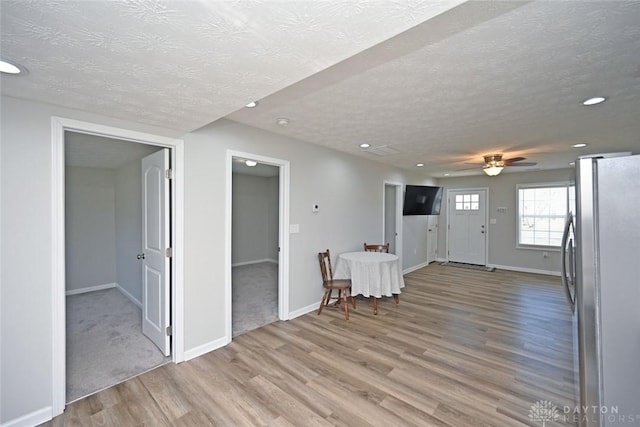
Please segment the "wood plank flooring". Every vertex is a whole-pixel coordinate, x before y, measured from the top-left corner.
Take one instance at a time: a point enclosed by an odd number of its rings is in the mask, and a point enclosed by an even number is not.
[[[326,310],[319,316],[311,313],[287,322],[277,322],[236,337],[230,345],[179,365],[169,364],[69,405],[64,414],[44,425],[51,426],[133,426],[137,425],[178,426],[222,425],[227,426],[272,425],[293,426],[468,426],[541,426],[542,422],[529,419],[531,406],[539,400],[549,401],[560,407],[574,405],[574,377],[571,316],[558,277],[501,271],[483,272],[433,264],[405,276],[406,285],[399,306],[390,298],[380,299],[378,316],[372,314],[371,300],[359,299],[357,309],[350,311],[350,321],[345,321],[342,311]],[[560,408],[560,420],[545,425],[565,425]]]

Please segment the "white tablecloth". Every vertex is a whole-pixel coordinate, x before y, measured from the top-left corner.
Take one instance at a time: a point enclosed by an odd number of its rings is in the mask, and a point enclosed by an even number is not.
[[[400,289],[404,287],[404,282],[399,262],[399,258],[395,255],[386,253],[374,252],[351,252],[338,255],[334,273],[334,279],[351,279],[352,283],[352,294],[355,295],[361,294],[366,297],[375,296],[375,297],[388,296],[401,293]]]

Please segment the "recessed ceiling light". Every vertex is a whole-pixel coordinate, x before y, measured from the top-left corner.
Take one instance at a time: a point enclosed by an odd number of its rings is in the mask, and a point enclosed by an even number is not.
[[[605,101],[607,99],[604,97],[592,97],[582,102],[583,105],[588,106],[599,104]]]
[[[19,66],[4,60],[0,60],[0,72],[8,74],[19,74],[23,71],[22,70]]]
[[[568,164],[571,166],[575,166],[575,162],[569,162]]]
[[[276,121],[277,125],[285,127],[289,125],[290,121],[288,118],[283,118],[285,117],[276,119]]]
[[[257,162],[252,160],[246,160],[245,162],[246,166],[253,167],[255,167],[257,164]]]
[[[444,176],[450,176],[450,173],[444,173]]]
[[[425,165],[422,163],[417,163],[416,166],[418,167],[422,167]]]
[[[246,108],[254,108],[258,106],[258,101],[254,101],[252,102],[251,102],[245,105]]]
[[[589,144],[583,143],[576,143],[578,144],[573,144],[572,147],[575,148],[583,148],[587,146]]]
[[[364,149],[367,148],[371,147],[371,145],[367,143],[361,143],[359,146],[359,147]]]

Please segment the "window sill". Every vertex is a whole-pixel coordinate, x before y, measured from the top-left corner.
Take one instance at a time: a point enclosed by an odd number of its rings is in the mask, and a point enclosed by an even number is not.
[[[516,247],[517,249],[532,250],[540,251],[555,252],[561,252],[561,248],[556,246],[549,246],[533,245],[529,245],[517,244]]]

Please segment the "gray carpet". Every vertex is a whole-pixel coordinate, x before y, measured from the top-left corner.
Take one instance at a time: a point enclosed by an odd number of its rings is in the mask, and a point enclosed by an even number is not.
[[[232,330],[233,336],[252,330],[278,320],[278,264],[265,262],[262,263],[233,267],[232,272]]]
[[[489,267],[480,265],[463,263],[455,262],[441,262],[440,265],[474,270],[492,272],[496,270],[496,268],[494,267]]]
[[[66,297],[67,345],[66,401],[70,402],[126,380],[170,361],[170,357],[165,357],[155,345],[141,333],[141,310],[120,292],[115,288],[86,293]]]

